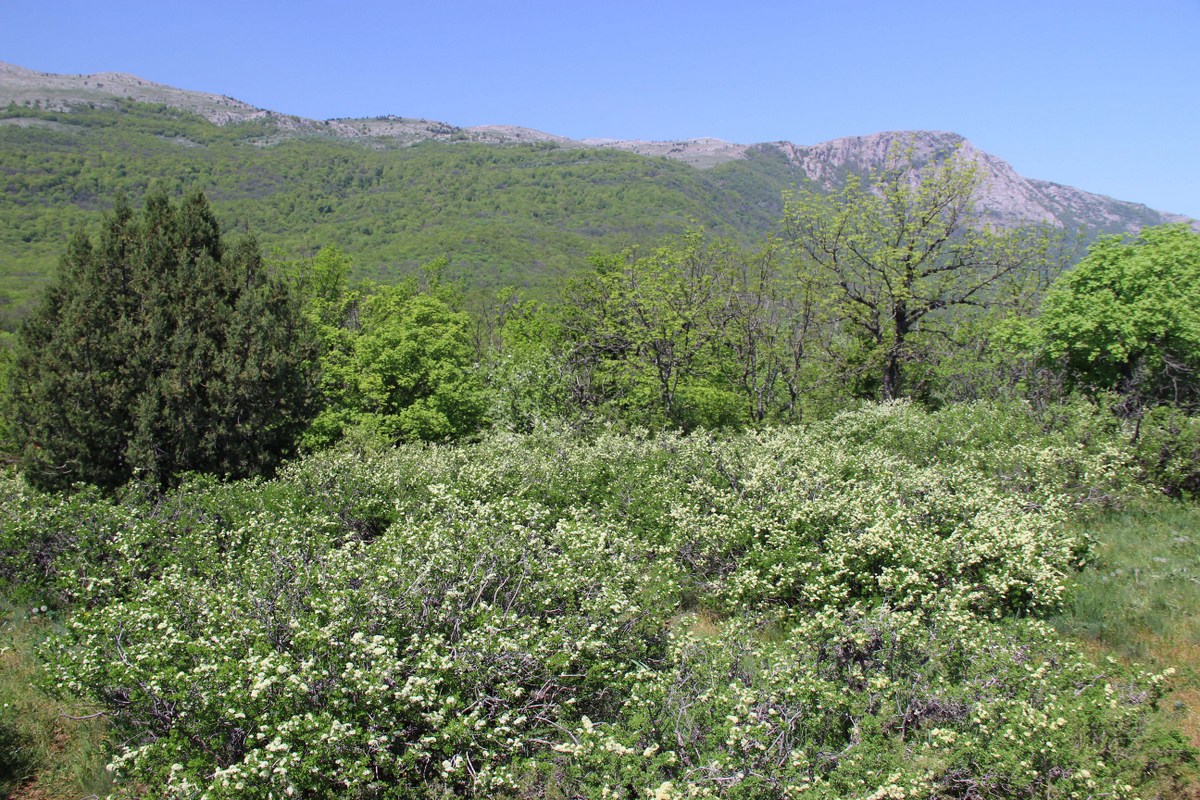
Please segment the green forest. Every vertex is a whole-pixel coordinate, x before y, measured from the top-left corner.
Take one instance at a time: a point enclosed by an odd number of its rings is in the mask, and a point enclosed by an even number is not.
[[[355,254],[355,275],[385,281],[437,257],[448,257],[455,278],[468,278],[472,291],[495,291],[507,286],[545,290],[578,268],[593,251],[614,251],[637,243],[648,244],[695,224],[746,242],[769,231],[780,213],[782,191],[795,182],[779,154],[759,153],[748,159],[701,171],[681,163],[610,150],[584,150],[538,145],[499,147],[463,142],[424,142],[413,145],[375,138],[370,144],[313,136],[285,139],[269,123],[217,126],[183,110],[121,101],[116,108],[77,107],[68,112],[12,106],[0,110],[0,286],[10,304],[23,302],[49,278],[64,239],[112,204],[118,191],[139,200],[155,180],[174,193],[202,188],[229,230],[253,229],[268,250],[306,258],[325,246]]]
[[[957,153],[918,169],[904,150],[834,193],[760,180],[746,203],[756,159],[707,171],[615,152],[441,145],[372,151],[332,141],[254,148],[235,187],[222,176],[267,130],[205,128],[186,114],[130,106],[2,129],[39,142],[3,174],[11,312],[2,366],[0,514],[0,787],[16,798],[870,798],[1182,798],[1200,789],[1200,382],[1200,234],[1181,224],[1098,238],[1081,254],[1068,231],[986,228],[973,213],[980,171]],[[81,157],[70,126],[128,124],[127,112],[143,132]],[[515,281],[496,254],[509,247],[540,266]],[[203,155],[181,172],[175,154],[204,137]],[[728,192],[721,215],[689,197]],[[319,192],[288,170],[326,173]],[[246,174],[261,180],[261,194],[244,195]],[[452,227],[423,225],[431,207]]]
[[[98,212],[110,210],[120,192],[137,204],[156,181],[173,193],[203,190],[228,231],[254,231],[266,252],[288,259],[310,258],[322,248],[334,247],[353,255],[353,276],[388,283],[437,258],[447,258],[447,274],[465,284],[468,295],[478,298],[513,286],[543,298],[584,269],[591,254],[658,245],[666,237],[697,227],[749,247],[775,231],[786,191],[808,186],[808,177],[777,148],[752,147],[745,157],[706,169],[622,151],[541,144],[489,145],[470,141],[465,131],[438,142],[381,137],[346,139],[316,134],[290,134],[268,119],[220,126],[181,109],[114,98],[109,105],[78,104],[65,111],[13,104],[0,108],[0,330],[10,331],[51,276],[64,244],[74,230],[95,225]],[[1069,234],[1092,236],[1160,223],[1157,213],[1128,203],[1109,210],[1110,220],[1063,219]],[[838,168],[835,183],[851,176],[847,168]]]

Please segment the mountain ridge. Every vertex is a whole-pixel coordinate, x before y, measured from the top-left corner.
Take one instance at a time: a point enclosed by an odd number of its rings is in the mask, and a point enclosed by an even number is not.
[[[74,105],[111,103],[120,98],[149,103],[158,103],[194,113],[219,126],[256,121],[276,125],[280,136],[321,135],[352,139],[384,138],[407,144],[429,141],[468,141],[484,144],[537,143],[568,147],[625,150],[639,155],[665,157],[703,169],[743,158],[754,148],[776,148],[810,181],[829,191],[837,188],[837,176],[879,168],[893,146],[912,147],[917,158],[941,157],[956,147],[979,166],[983,179],[977,207],[983,219],[1002,226],[1046,223],[1060,227],[1078,225],[1134,232],[1144,224],[1143,218],[1157,216],[1161,222],[1189,222],[1200,228],[1200,222],[1181,215],[1048,181],[1021,176],[1007,162],[972,145],[966,138],[949,131],[890,131],[839,138],[810,145],[782,141],[742,144],[711,137],[656,141],[597,138],[575,139],[516,125],[498,124],[463,127],[423,118],[388,116],[317,120],[260,108],[228,96],[177,88],[120,72],[69,75],[39,72],[0,61],[0,105],[40,102],[45,107],[68,111]]]
[[[390,282],[435,259],[447,259],[448,275],[481,295],[507,287],[549,294],[589,265],[591,255],[659,245],[664,238],[698,228],[751,248],[777,231],[787,193],[806,190],[837,191],[851,179],[880,169],[894,146],[910,152],[917,172],[955,151],[974,159],[984,180],[975,210],[982,223],[1002,228],[1042,222],[1060,227],[1071,242],[1186,218],[1024,176],[951,131],[884,132],[808,145],[780,141],[747,145],[706,138],[667,141],[574,139],[513,125],[456,126],[433,120],[395,116],[317,121],[261,109],[230,97],[178,89],[117,72],[68,77],[0,64],[0,334],[9,329],[50,275],[72,232],[90,227],[121,193],[136,204],[153,183],[177,194],[199,189],[207,194],[224,227],[253,233],[266,251],[284,259],[306,259],[320,248],[334,245],[352,257],[356,276]]]

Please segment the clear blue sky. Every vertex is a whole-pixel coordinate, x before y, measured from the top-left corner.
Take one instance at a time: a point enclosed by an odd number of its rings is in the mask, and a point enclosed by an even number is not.
[[[714,136],[741,143],[786,139],[802,144],[886,130],[933,129],[959,132],[1025,174],[1200,218],[1200,0],[990,0],[796,0],[792,2],[639,0],[463,2],[358,0],[314,2],[95,0],[0,0],[0,60],[37,70],[64,73],[123,71],[160,83],[229,95],[269,109],[316,118],[391,114],[423,117],[463,125],[507,122],[567,136],[660,139]]]

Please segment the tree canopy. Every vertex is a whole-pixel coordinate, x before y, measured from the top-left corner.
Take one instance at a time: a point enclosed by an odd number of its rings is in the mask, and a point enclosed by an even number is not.
[[[444,260],[432,262],[423,268],[424,288],[415,276],[390,287],[366,282],[352,289],[345,285],[349,261],[336,249],[321,250],[308,270],[309,284],[306,300],[309,315],[316,323],[323,346],[321,386],[322,408],[302,441],[310,449],[330,445],[352,430],[366,431],[393,441],[453,439],[476,432],[483,425],[487,403],[474,367],[475,356],[470,337],[470,316],[461,309],[461,293],[455,286],[441,282]]]
[[[1157,400],[1194,403],[1199,399],[1194,376],[1200,367],[1200,235],[1181,224],[1143,229],[1135,238],[1109,237],[1095,243],[1084,260],[1057,280],[1044,300],[1040,322],[1047,355],[1064,366],[1069,380],[1076,385],[1121,392],[1136,403]]]
[[[879,372],[884,400],[903,396],[903,365],[914,356],[910,340],[947,308],[982,307],[996,300],[1000,285],[1013,279],[1022,283],[1029,274],[1040,274],[1052,238],[1043,230],[992,231],[978,226],[972,216],[980,176],[977,168],[957,151],[938,164],[926,165],[919,173],[911,152],[894,152],[889,166],[868,180],[850,181],[842,192],[830,195],[809,191],[788,198],[784,217],[784,233],[826,286],[850,329],[865,337],[874,351],[867,356],[881,365]]]

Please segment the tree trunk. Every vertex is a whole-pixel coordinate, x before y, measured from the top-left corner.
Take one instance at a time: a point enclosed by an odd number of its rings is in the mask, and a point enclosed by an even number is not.
[[[888,352],[883,375],[883,400],[894,400],[900,397],[901,387],[901,354],[897,345],[893,344]]]
[[[893,316],[895,326],[892,341],[887,353],[883,378],[883,400],[894,400],[902,397],[902,364],[904,357],[904,345],[909,329],[910,322],[905,302],[898,302],[895,308]]]

